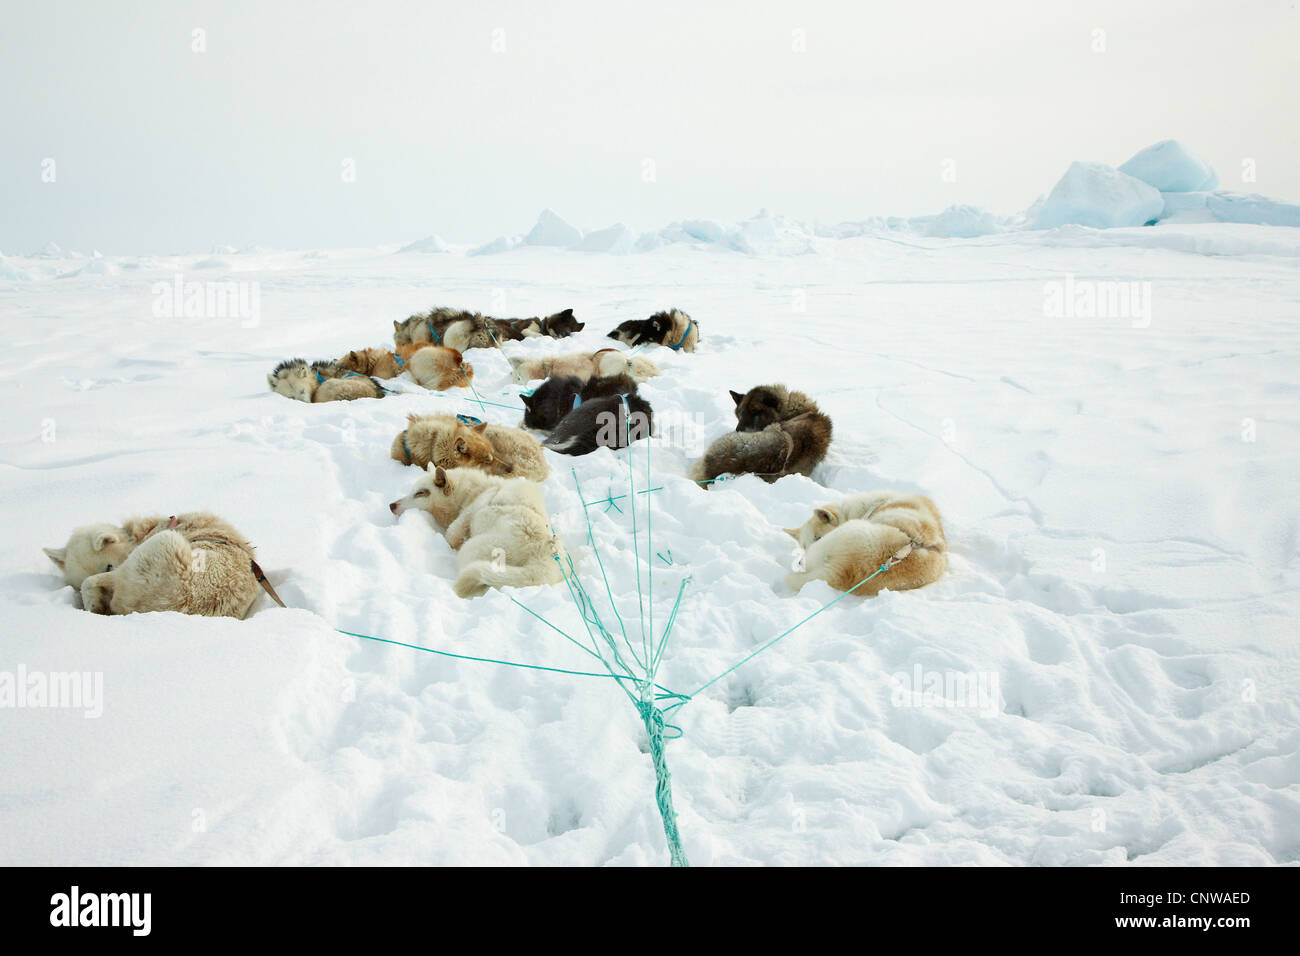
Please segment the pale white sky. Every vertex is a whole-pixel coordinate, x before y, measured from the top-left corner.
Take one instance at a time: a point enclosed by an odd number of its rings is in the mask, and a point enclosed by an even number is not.
[[[1081,3],[1056,0],[853,2],[465,2],[461,0],[76,2],[5,3],[0,40],[0,252],[29,253],[47,242],[106,253],[204,251],[215,244],[314,247],[405,241],[433,233],[459,243],[526,231],[544,205],[585,229],[622,221],[645,230],[685,217],[738,220],[761,208],[823,221],[933,213],[956,201],[1014,213],[1047,191],[1074,158],[1120,163],[1141,147],[1164,138],[1179,138],[1218,168],[1224,186],[1300,201],[1300,11],[1295,0],[1155,0]],[[206,53],[191,52],[193,29],[206,30]],[[1240,181],[1246,158],[1255,160],[1257,182]],[[343,182],[342,163],[355,160],[356,182]],[[955,160],[956,182],[941,177],[944,159]],[[55,182],[41,181],[45,159],[54,159]],[[1093,52],[1095,29],[1105,30],[1105,52]],[[645,160],[655,164],[656,182],[642,179]]]

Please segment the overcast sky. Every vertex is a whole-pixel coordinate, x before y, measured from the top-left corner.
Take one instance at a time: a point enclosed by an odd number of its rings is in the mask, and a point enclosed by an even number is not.
[[[52,240],[67,248],[110,253],[204,251],[217,244],[304,248],[406,241],[433,233],[457,243],[526,231],[545,205],[585,229],[622,221],[645,230],[685,217],[739,220],[761,208],[825,221],[933,213],[956,201],[1015,213],[1047,191],[1074,158],[1120,164],[1139,148],[1164,138],[1178,138],[1217,167],[1224,186],[1300,201],[1300,15],[1295,0],[1155,0],[1083,3],[1066,0],[763,2],[514,3],[376,0],[356,4],[315,0],[113,2],[43,0],[6,6],[0,43],[1,251],[26,254]],[[1254,160],[1257,182],[1241,182],[1246,159]],[[195,52],[195,29],[204,30],[205,52]]]

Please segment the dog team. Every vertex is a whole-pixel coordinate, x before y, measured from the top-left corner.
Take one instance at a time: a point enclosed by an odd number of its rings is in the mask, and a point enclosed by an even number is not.
[[[552,530],[540,483],[551,473],[544,450],[569,455],[587,455],[601,446],[619,449],[653,434],[653,408],[636,390],[661,370],[641,354],[608,348],[566,355],[508,359],[517,380],[541,383],[520,395],[525,410],[521,428],[492,424],[464,415],[412,414],[391,444],[391,458],[424,471],[409,494],[389,505],[395,517],[414,509],[429,513],[459,557],[454,593],[466,599],[496,588],[560,583],[563,546]],[[92,525],[75,529],[65,548],[44,550],[81,596],[84,609],[108,615],[168,609],[197,615],[244,617],[262,589],[282,604],[255,561],[253,548],[239,532],[215,515],[200,513],[128,519],[122,526]],[[500,319],[446,307],[393,322],[393,348],[365,348],[328,360],[280,362],[267,377],[271,392],[306,403],[384,398],[390,391],[381,383],[407,373],[421,387],[438,392],[472,386],[474,371],[463,352],[541,337],[563,339],[584,329],[570,308],[546,317]],[[946,567],[946,541],[937,507],[925,496],[875,490],[818,507],[802,527],[785,529],[798,543],[800,559],[785,581],[795,593],[814,578],[861,595],[920,587],[939,579]],[[737,428],[717,438],[687,473],[703,490],[728,477],[752,473],[770,484],[791,473],[810,476],[829,450],[833,424],[810,397],[777,384],[732,393]],[[701,339],[698,321],[676,308],[620,324],[607,336],[627,347],[656,346],[692,353]],[[542,442],[524,429],[547,433]]]

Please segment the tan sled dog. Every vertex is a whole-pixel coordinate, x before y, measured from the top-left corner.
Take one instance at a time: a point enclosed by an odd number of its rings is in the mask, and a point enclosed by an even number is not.
[[[351,351],[337,362],[345,370],[387,380],[409,371],[414,381],[426,388],[441,391],[454,387],[468,386],[473,379],[473,366],[464,361],[461,353],[455,349],[423,343],[398,346],[394,352],[382,347]]]
[[[569,355],[528,358],[524,359],[516,357],[508,359],[516,373],[525,381],[552,377],[575,377],[584,382],[596,377],[613,377],[628,373],[638,384],[660,374],[661,370],[655,364],[640,356],[634,356],[625,351],[617,349],[604,349],[594,352],[575,353]]]
[[[128,519],[121,527],[103,524],[76,528],[65,548],[44,550],[63,573],[66,583],[80,590],[84,609],[101,614],[124,614],[153,611],[174,611],[193,615],[244,617],[260,590],[254,570],[254,550],[247,540],[228,523],[210,514],[201,512],[166,517],[158,516]]]
[[[939,512],[931,499],[920,495],[905,495],[887,490],[848,497],[837,504],[820,506],[802,527],[784,529],[803,547],[802,570],[787,575],[787,584],[797,593],[807,581],[820,578],[838,590],[847,591],[887,563],[889,568],[865,583],[853,593],[872,597],[882,589],[903,590],[921,587],[937,580],[946,569],[946,541]]]
[[[271,391],[289,398],[309,403],[317,403],[365,398],[384,398],[385,392],[377,381],[369,376],[348,372],[333,361],[323,360],[308,364],[304,359],[292,359],[281,362],[267,378]]]
[[[390,450],[391,458],[405,464],[425,467],[431,463],[446,468],[475,467],[496,475],[503,475],[541,481],[550,474],[541,446],[535,438],[519,429],[480,422],[466,422],[453,415],[409,415],[407,428],[395,438]]]
[[[445,538],[458,555],[459,574],[452,588],[462,598],[477,596],[494,587],[523,587],[560,582],[563,578],[556,556],[565,557],[561,543],[552,533],[540,485],[524,479],[505,479],[474,469],[447,470],[431,465],[408,496],[390,504],[390,509],[398,518],[407,510],[416,509],[428,512],[445,530]]]

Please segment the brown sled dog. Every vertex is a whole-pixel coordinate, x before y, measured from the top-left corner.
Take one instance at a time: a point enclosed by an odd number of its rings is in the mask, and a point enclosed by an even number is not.
[[[802,546],[801,569],[786,576],[787,584],[797,593],[809,580],[821,579],[837,590],[848,591],[885,565],[887,569],[864,582],[853,593],[872,597],[882,589],[901,590],[921,587],[937,580],[946,568],[946,541],[939,512],[929,497],[880,491],[851,496],[834,505],[820,506],[802,527],[784,529]]]
[[[691,468],[690,477],[706,488],[722,474],[755,474],[770,484],[787,474],[811,475],[812,470],[825,458],[832,436],[832,423],[804,393],[790,391],[783,385],[758,386],[743,395],[734,391],[730,393],[736,403],[737,429],[715,440],[702,458]]]
[[[408,371],[416,382],[426,388],[439,391],[454,387],[468,386],[473,380],[473,366],[464,361],[461,353],[455,349],[424,343],[414,343],[397,347],[394,352],[383,348],[371,348],[349,352],[338,361],[340,368],[381,379],[390,379]]]
[[[394,438],[390,451],[391,457],[401,463],[426,468],[430,462],[442,468],[476,467],[495,475],[542,481],[550,472],[539,443],[527,433],[515,428],[465,420],[451,415],[413,415],[408,416],[408,427]]]

